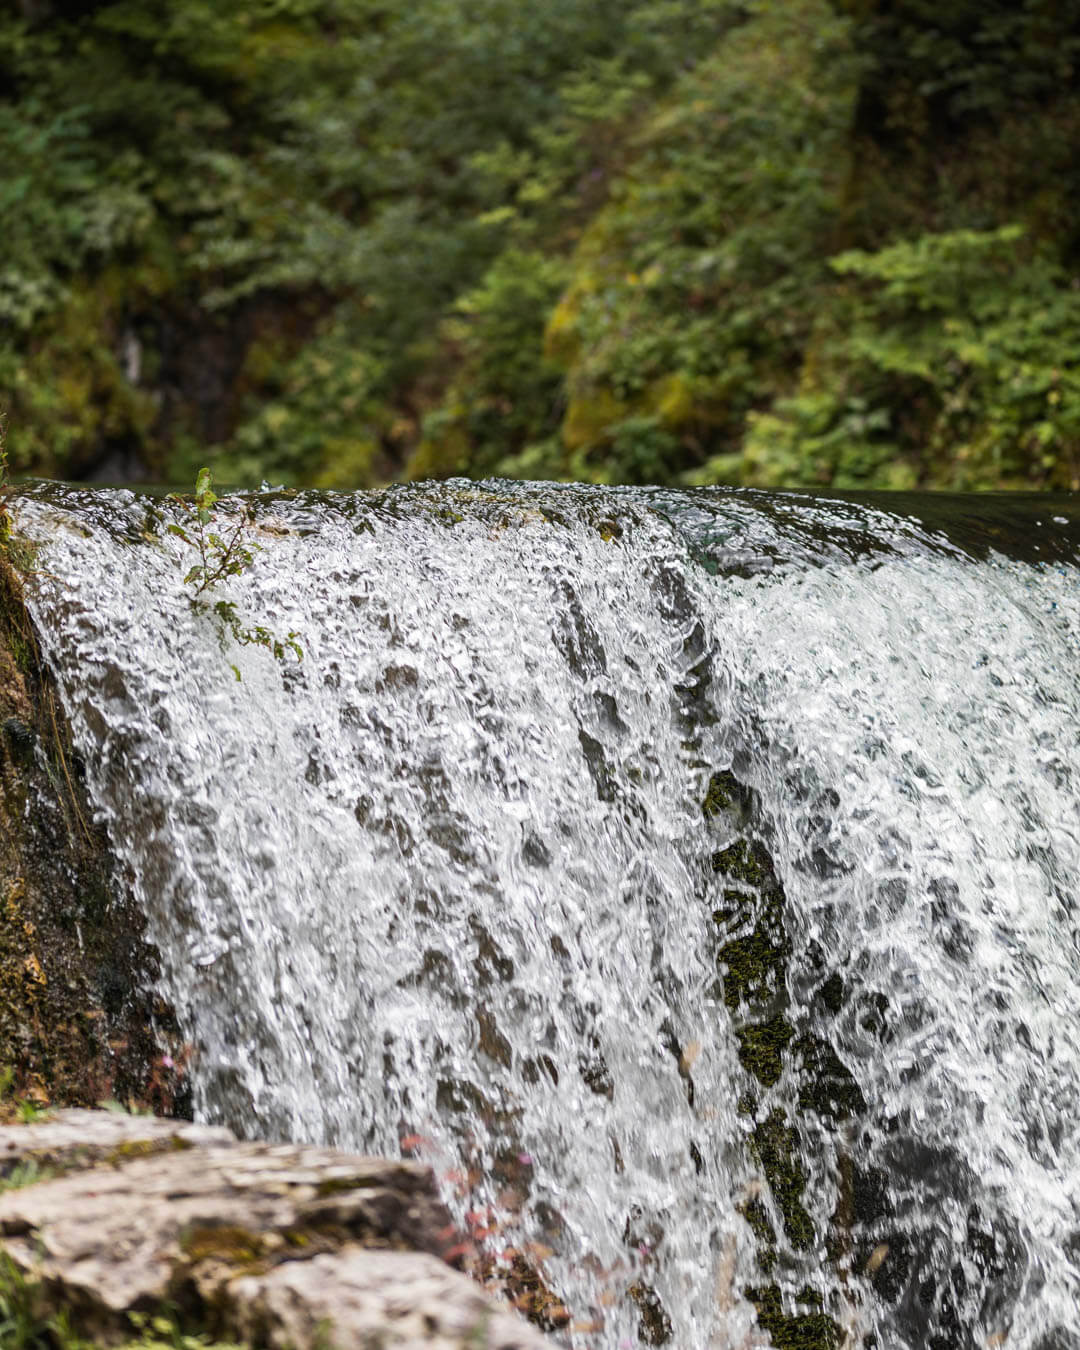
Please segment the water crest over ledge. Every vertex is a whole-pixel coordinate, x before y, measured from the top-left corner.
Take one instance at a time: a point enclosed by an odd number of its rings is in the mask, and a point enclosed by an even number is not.
[[[948,503],[949,530],[922,517],[936,504],[761,494],[452,484],[371,494],[268,494],[251,500],[262,553],[221,592],[249,622],[300,635],[303,662],[235,644],[214,614],[192,610],[184,544],[164,531],[170,505],[128,493],[41,487],[19,495],[17,524],[42,545],[30,604],[86,766],[93,802],[161,953],[164,987],[193,1046],[196,1111],[243,1132],[430,1159],[458,1216],[478,1233],[493,1265],[521,1252],[569,1308],[573,1345],[739,1346],[758,1318],[775,1340],[908,1346],[1072,1346],[1080,1288],[1080,928],[1075,881],[1080,874],[1080,514],[1074,499],[990,498]]]

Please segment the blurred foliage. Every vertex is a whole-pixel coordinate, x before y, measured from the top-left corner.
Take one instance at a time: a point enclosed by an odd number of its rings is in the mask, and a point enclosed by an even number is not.
[[[922,485],[959,489],[1045,485],[1069,489],[1080,483],[1080,291],[1047,249],[1031,249],[1017,226],[983,232],[963,231],[925,236],[871,253],[850,251],[832,259],[833,270],[860,283],[834,300],[816,364],[806,363],[799,391],[767,412],[753,414],[737,470],[740,481],[771,485],[855,487],[871,483],[900,488]],[[700,477],[731,472],[728,463],[713,464]]]
[[[377,0],[182,0],[0,0],[0,391],[14,471],[119,478],[135,471],[183,482],[206,460],[221,481],[365,486],[395,476],[498,475],[668,482],[857,486],[1080,487],[1080,289],[1080,0],[598,0],[594,1],[430,0],[409,8]]]

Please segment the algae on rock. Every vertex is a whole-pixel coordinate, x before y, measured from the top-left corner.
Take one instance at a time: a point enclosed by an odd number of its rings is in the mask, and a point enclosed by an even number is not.
[[[752,795],[729,770],[712,776],[702,807],[705,817],[725,842],[711,857],[711,869],[722,891],[712,915],[717,935],[718,998],[731,1016],[739,1059],[750,1080],[739,1103],[747,1125],[747,1153],[764,1178],[761,1190],[749,1189],[739,1208],[757,1242],[757,1267],[766,1278],[814,1250],[819,1238],[805,1196],[808,1178],[804,1161],[806,1133],[800,1118],[838,1096],[853,1103],[859,1096],[857,1086],[831,1046],[809,1029],[796,1030],[804,1016],[792,1004],[789,988],[793,944],[787,926],[785,895],[767,849],[749,828],[755,805]],[[744,1290],[778,1350],[835,1350],[842,1338],[839,1325],[819,1299],[807,1313],[774,1282]],[[794,1074],[799,1084],[795,1103],[788,1085]],[[836,1083],[850,1084],[845,1098]],[[838,1269],[831,1277],[838,1282],[843,1278]]]
[[[957,1151],[929,1147],[917,1128],[899,1128],[896,1119],[875,1118],[845,1056],[840,1030],[845,1013],[856,1021],[860,1038],[883,1039],[890,1035],[891,1008],[881,991],[860,987],[857,974],[792,927],[794,917],[762,836],[768,837],[756,796],[727,771],[710,780],[702,810],[721,845],[711,856],[718,978],[716,1002],[727,1010],[746,1081],[740,1101],[748,1156],[759,1176],[747,1187],[739,1207],[755,1241],[760,1282],[744,1290],[776,1350],[835,1350],[845,1341],[841,1325],[871,1286],[878,1302],[888,1306],[912,1343],[932,1344],[936,1350],[959,1350],[971,1344],[965,1316],[1000,1299],[1000,1292],[1022,1267],[1019,1235],[1007,1225],[989,1225],[974,1197],[970,1162]],[[964,1224],[936,1219],[935,1203],[947,1203],[950,1215],[967,1211]],[[821,1186],[832,1191],[832,1213],[823,1215]],[[915,1230],[905,1219],[914,1211],[920,1216]],[[872,1154],[868,1138],[881,1141]],[[800,1286],[811,1277],[818,1288]]]

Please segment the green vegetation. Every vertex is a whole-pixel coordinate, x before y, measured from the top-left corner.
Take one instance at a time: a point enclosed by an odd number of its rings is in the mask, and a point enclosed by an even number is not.
[[[184,584],[192,588],[192,606],[197,610],[211,610],[238,644],[264,646],[280,662],[290,650],[299,662],[304,656],[295,630],[282,640],[263,624],[245,624],[234,602],[219,599],[211,603],[201,600],[202,596],[228,578],[242,575],[250,569],[261,546],[250,538],[253,521],[249,510],[244,503],[231,502],[225,512],[217,508],[219,497],[214,493],[211,471],[204,466],[197,475],[193,497],[190,502],[175,494],[168,499],[184,513],[185,524],[167,521],[165,531],[179,538],[197,553],[199,560],[185,573]],[[241,677],[238,668],[233,666],[238,681]]]
[[[184,577],[184,584],[193,586],[193,595],[196,599],[219,582],[229,577],[242,575],[254,563],[254,555],[260,546],[247,538],[250,521],[249,515],[240,509],[226,527],[227,538],[212,528],[215,523],[215,505],[219,499],[213,491],[213,482],[210,470],[204,467],[198,472],[192,503],[177,496],[171,497],[190,517],[187,527],[170,521],[165,528],[198,552],[200,561],[192,566]]]
[[[45,1309],[38,1289],[24,1277],[8,1257],[0,1255],[0,1350],[90,1350],[102,1342],[77,1335],[64,1315],[51,1313]],[[241,1350],[232,1343],[217,1342],[207,1335],[183,1330],[179,1321],[164,1309],[156,1313],[130,1313],[131,1334],[121,1350],[210,1350]]]
[[[13,1093],[16,1075],[12,1065],[2,1065],[0,1069],[0,1121],[11,1119],[27,1124],[47,1118],[49,1114],[48,1106]],[[9,1179],[0,1179],[0,1189],[10,1188],[12,1184],[28,1184],[28,1179],[14,1183]],[[29,1175],[29,1181],[35,1178]]]
[[[538,7],[497,0],[429,0],[411,8],[373,0],[178,0],[165,11],[145,0],[12,0],[0,6],[0,229],[0,377],[14,471],[121,477],[133,469],[184,482],[209,458],[221,481],[366,486],[397,476],[484,475],[801,486],[1080,487],[1080,233],[1075,148],[1080,127],[1080,0],[959,0],[935,7],[924,0],[555,0]]]
[[[48,1179],[54,1175],[53,1169],[43,1166],[34,1158],[16,1165],[6,1175],[0,1176],[0,1195],[5,1191],[20,1189]]]

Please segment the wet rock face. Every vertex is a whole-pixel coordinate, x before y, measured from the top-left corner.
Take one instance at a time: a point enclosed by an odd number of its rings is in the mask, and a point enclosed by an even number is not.
[[[754,794],[727,771],[712,775],[702,810],[724,845],[710,856],[718,977],[714,995],[729,1013],[745,1080],[739,1105],[749,1158],[757,1172],[738,1206],[755,1239],[758,1281],[744,1290],[775,1350],[835,1350],[850,1343],[852,1309],[875,1304],[906,1344],[934,1350],[968,1350],[972,1345],[999,1343],[994,1327],[1006,1326],[1028,1270],[1021,1234],[1013,1222],[980,1206],[975,1170],[958,1150],[927,1144],[917,1121],[874,1115],[855,1076],[862,1063],[838,1035],[838,1016],[847,1004],[857,1010],[859,1027],[870,1044],[892,1037],[894,1015],[885,996],[816,942],[793,942],[788,903],[772,857],[760,838],[759,807]],[[835,1177],[835,1203],[827,1225],[813,1218],[815,1188],[830,1171]],[[946,895],[934,922],[949,922]]]
[[[169,1114],[184,1113],[183,1051],[172,1014],[150,993],[156,972],[156,953],[143,939],[144,922],[114,872],[105,836],[96,826],[55,688],[41,661],[36,637],[23,602],[22,573],[33,568],[35,559],[18,540],[0,537],[0,1018],[1,1120],[8,1097],[89,1106],[108,1098],[139,1101]]]
[[[480,1347],[496,1350],[537,1350],[547,1342],[516,1315],[493,1304],[470,1279],[444,1259],[461,1260],[462,1247],[428,1169],[415,1164],[351,1156],[318,1147],[237,1142],[223,1130],[107,1113],[60,1112],[50,1121],[0,1130],[0,1163],[11,1181],[16,1167],[37,1163],[44,1179],[0,1194],[0,1247],[26,1282],[39,1314],[63,1312],[76,1332],[101,1342],[130,1337],[130,1315],[172,1305],[182,1325],[259,1345],[305,1350],[308,1346]]]

